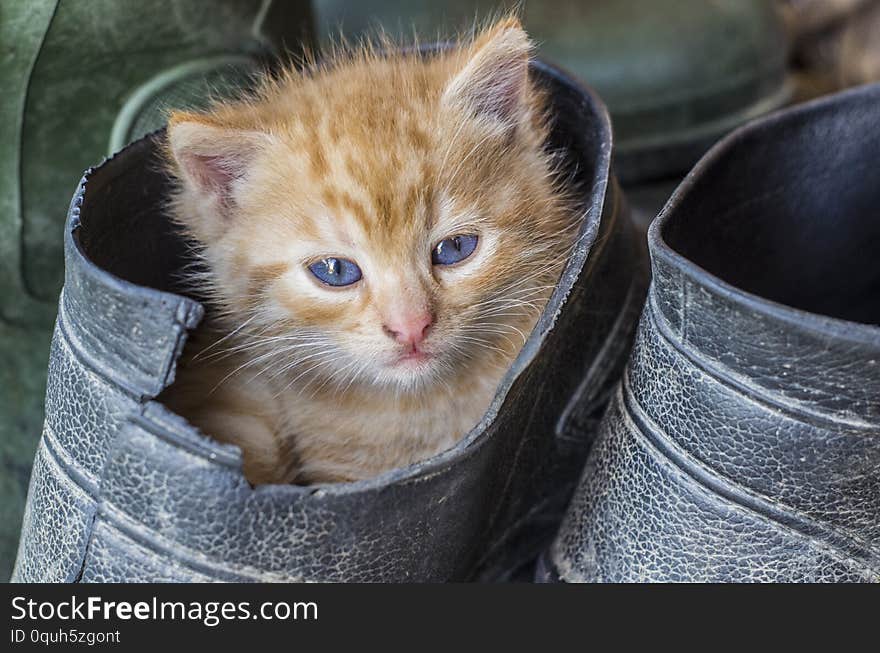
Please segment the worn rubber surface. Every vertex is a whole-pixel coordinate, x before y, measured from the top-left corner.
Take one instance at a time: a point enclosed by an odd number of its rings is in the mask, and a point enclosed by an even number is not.
[[[713,149],[688,176],[649,231],[653,279],[630,361],[558,536],[539,575],[569,581],[775,581],[880,581],[880,200],[880,86],[875,84],[783,112],[741,129]]]

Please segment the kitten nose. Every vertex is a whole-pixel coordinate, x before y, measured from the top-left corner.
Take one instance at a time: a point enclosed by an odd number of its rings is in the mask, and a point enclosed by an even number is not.
[[[428,329],[433,322],[433,316],[428,312],[405,315],[401,315],[392,320],[388,321],[384,326],[385,333],[402,344],[417,345],[424,340]]]

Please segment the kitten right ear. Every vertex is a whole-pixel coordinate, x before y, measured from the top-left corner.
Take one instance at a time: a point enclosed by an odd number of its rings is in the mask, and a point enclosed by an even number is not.
[[[173,113],[169,121],[168,140],[171,153],[178,166],[182,182],[203,200],[213,202],[220,213],[227,214],[232,202],[235,182],[244,177],[255,157],[269,143],[269,135],[259,132],[227,128],[210,124],[200,117],[193,114]]]
[[[463,108],[477,116],[485,118],[504,128],[512,127],[526,114],[528,79],[528,63],[533,46],[517,18],[509,17],[500,21],[482,34],[473,45],[469,60],[464,67],[452,80],[444,91],[443,99],[445,103]]]

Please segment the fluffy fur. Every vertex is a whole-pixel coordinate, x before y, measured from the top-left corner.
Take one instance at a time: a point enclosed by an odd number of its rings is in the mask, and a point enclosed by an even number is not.
[[[548,131],[544,96],[529,81],[527,69],[532,46],[516,20],[508,17],[456,49],[427,57],[362,48],[304,72],[288,70],[248,99],[216,106],[205,114],[174,113],[169,122],[168,163],[179,185],[170,207],[175,220],[196,244],[206,272],[192,279],[210,298],[212,317],[190,345],[176,382],[162,397],[168,405],[213,437],[242,447],[246,477],[253,483],[285,482],[306,483],[358,480],[418,461],[451,447],[480,420],[505,372],[535,324],[568,256],[577,222],[545,144]],[[308,265],[328,255],[356,261],[363,279],[345,289],[325,286],[309,272]],[[468,259],[449,267],[432,265],[431,252],[440,240],[459,234],[478,235],[478,247]],[[400,341],[397,325],[427,323],[417,343]]]

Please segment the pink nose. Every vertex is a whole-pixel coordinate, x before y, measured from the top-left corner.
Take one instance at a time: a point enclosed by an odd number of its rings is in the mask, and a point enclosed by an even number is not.
[[[386,333],[400,343],[414,346],[423,341],[429,328],[433,322],[433,318],[429,312],[401,315],[389,321],[383,326]]]

